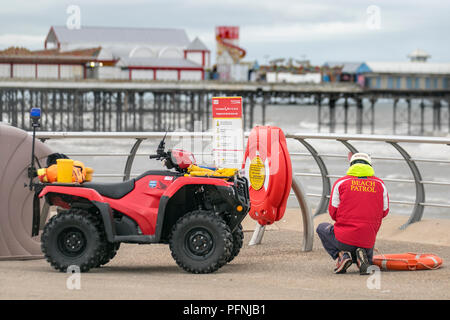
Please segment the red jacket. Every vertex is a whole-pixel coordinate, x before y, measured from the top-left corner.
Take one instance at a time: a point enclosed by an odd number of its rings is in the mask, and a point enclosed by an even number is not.
[[[330,199],[329,208],[329,212],[332,219],[336,221],[334,225],[334,231],[336,239],[341,242],[346,244],[364,248],[373,248],[376,238],[377,233],[381,225],[381,221],[389,213],[389,199],[387,189],[383,181],[373,175],[373,169],[367,165],[357,164],[349,168],[347,175],[337,180],[333,186]]]

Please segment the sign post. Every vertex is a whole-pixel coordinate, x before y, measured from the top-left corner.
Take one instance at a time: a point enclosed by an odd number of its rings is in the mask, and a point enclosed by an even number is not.
[[[244,137],[242,115],[242,97],[212,97],[212,106],[213,122],[212,126],[214,134],[213,135],[213,154],[215,166],[221,168],[227,167],[232,168],[241,168],[244,154]]]

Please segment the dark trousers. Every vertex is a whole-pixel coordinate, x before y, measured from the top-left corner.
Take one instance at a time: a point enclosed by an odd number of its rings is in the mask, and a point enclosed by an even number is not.
[[[338,258],[338,253],[341,251],[347,251],[351,253],[352,259],[355,264],[356,262],[356,250],[358,247],[346,244],[341,242],[336,239],[334,232],[334,226],[329,223],[320,223],[317,228],[316,231],[325,249],[330,255],[334,260]],[[365,249],[370,264],[372,264],[373,248],[368,249],[362,248]]]

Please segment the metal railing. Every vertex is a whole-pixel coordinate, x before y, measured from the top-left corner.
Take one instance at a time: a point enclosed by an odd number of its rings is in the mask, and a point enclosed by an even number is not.
[[[371,157],[376,160],[405,161],[409,168],[413,179],[404,179],[382,178],[385,182],[408,183],[415,183],[415,201],[410,201],[390,200],[390,204],[412,205],[413,209],[407,222],[401,226],[401,230],[405,228],[410,224],[421,220],[426,206],[433,207],[450,208],[450,203],[434,203],[426,202],[426,194],[424,185],[450,186],[450,180],[432,181],[423,180],[421,172],[416,164],[420,162],[437,163],[450,163],[450,160],[440,159],[418,158],[411,157],[404,147],[400,146],[400,143],[427,144],[450,145],[450,139],[446,138],[426,137],[396,136],[368,135],[348,135],[326,134],[289,134],[285,137],[299,141],[310,153],[291,153],[291,155],[304,156],[312,156],[318,165],[320,173],[312,173],[296,172],[295,176],[302,176],[321,177],[322,181],[322,192],[320,195],[316,194],[307,194],[307,196],[320,197],[320,201],[316,210],[315,215],[321,214],[327,212],[328,203],[331,192],[331,178],[338,178],[341,176],[330,175],[323,159],[325,157],[333,157],[346,158],[345,155],[318,153],[308,140],[333,140],[341,143],[347,148],[349,152],[355,153],[359,150],[348,141],[378,142],[387,143],[397,150],[401,157]]]
[[[402,157],[371,157],[376,160],[405,161],[411,171],[412,179],[406,178],[382,178],[385,182],[400,183],[413,183],[415,187],[415,201],[398,200],[394,198],[390,200],[390,204],[409,205],[413,207],[412,211],[408,220],[401,228],[406,228],[409,224],[421,220],[426,206],[431,207],[450,208],[450,203],[436,203],[426,202],[426,193],[423,185],[450,186],[450,180],[429,181],[422,179],[422,175],[417,165],[418,162],[450,164],[450,160],[442,159],[418,158],[411,157],[404,147],[400,146],[401,143],[426,144],[435,144],[445,146],[450,146],[450,138],[428,137],[396,136],[372,135],[349,135],[327,134],[287,134],[285,138],[296,140],[306,148],[308,152],[290,152],[291,157],[298,156],[313,158],[319,169],[318,173],[304,172],[294,172],[295,177],[314,177],[321,178],[322,184],[322,190],[321,194],[306,193],[306,196],[313,197],[320,199],[315,211],[314,216],[327,212],[328,203],[332,187],[331,179],[341,177],[330,174],[323,158],[347,158],[346,154],[320,153],[312,145],[311,141],[327,140],[342,143],[352,153],[358,152],[357,148],[348,141],[389,143]],[[95,177],[121,178],[126,180],[138,175],[131,172],[135,158],[139,156],[148,156],[148,153],[137,153],[143,140],[161,140],[165,133],[161,132],[151,132],[147,133],[137,132],[122,132],[118,133],[106,132],[38,132],[36,137],[43,141],[59,139],[132,139],[134,142],[129,152],[109,153],[102,152],[82,153],[69,153],[70,157],[83,156],[127,157],[123,173],[114,173],[94,174]],[[213,134],[209,132],[173,132],[167,134],[168,138],[182,138],[212,140]],[[194,155],[211,156],[210,152],[194,152]]]

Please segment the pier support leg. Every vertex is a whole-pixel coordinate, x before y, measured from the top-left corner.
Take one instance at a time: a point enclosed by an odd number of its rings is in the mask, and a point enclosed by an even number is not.
[[[139,127],[139,131],[144,131],[144,100],[143,96],[144,94],[143,92],[139,92]]]
[[[119,92],[117,93],[116,104],[116,131],[122,131],[122,96],[121,92]]]
[[[318,131],[320,134],[322,122],[322,112],[321,95],[319,94],[316,96],[318,108]]]
[[[263,94],[262,107],[262,125],[265,125],[266,123],[266,115],[267,99],[266,101],[267,97],[266,94]]]
[[[57,112],[56,105],[56,91],[52,91],[52,131],[56,131],[56,116]],[[22,101],[21,99],[22,105],[22,115],[24,115],[25,104],[23,96],[24,94],[23,90],[22,92]],[[95,121],[96,117],[94,117],[94,123],[95,125]]]
[[[396,134],[397,116],[396,118],[397,114],[397,109],[398,99],[394,99],[393,106],[393,133]]]
[[[344,104],[344,127],[345,133],[348,133],[348,110],[349,106],[348,103],[348,99],[349,98],[345,97]]]
[[[330,118],[329,127],[330,133],[334,133],[335,132],[336,118],[336,109],[335,104],[336,100],[334,97],[330,97],[329,100],[329,110]]]
[[[439,99],[434,99],[433,104],[433,131],[440,131],[441,129],[441,104]]]
[[[374,134],[375,132],[375,104],[377,100],[376,98],[372,98],[370,99],[371,107],[371,134]]]
[[[356,125],[357,133],[360,134],[362,133],[363,123],[363,103],[361,98],[357,98],[357,102],[356,109],[357,110],[356,115]]]
[[[407,117],[408,117],[407,121],[408,131],[408,135],[411,135],[411,122],[412,116],[411,111],[412,113],[411,106],[411,100],[409,99],[406,100],[407,104]]]
[[[421,116],[420,119],[421,117],[420,124],[420,132],[423,136],[424,132],[424,122],[425,124],[424,120],[425,104],[423,100],[422,100],[420,104],[420,112]]]
[[[255,103],[253,94],[251,95],[250,96],[250,108],[249,125],[250,131],[253,127],[254,121],[254,111]]]

